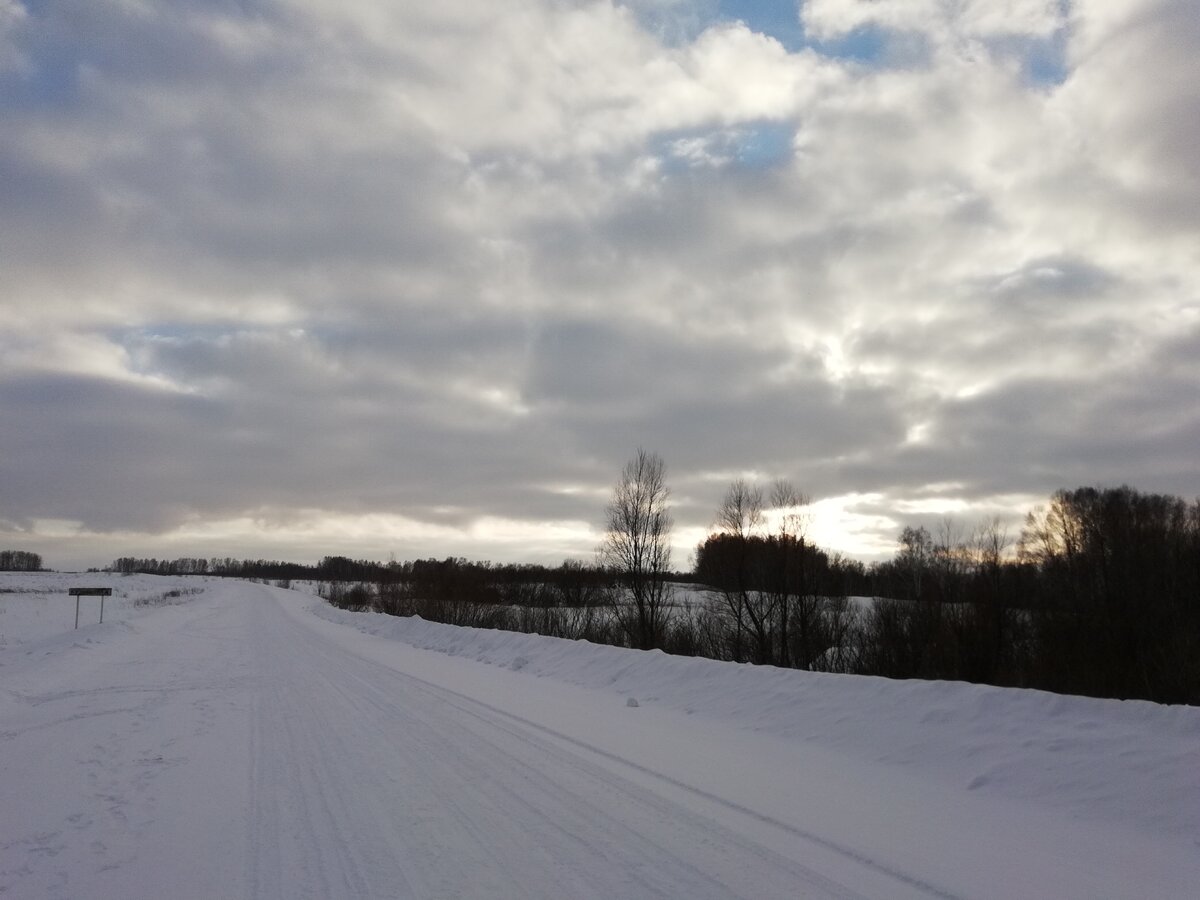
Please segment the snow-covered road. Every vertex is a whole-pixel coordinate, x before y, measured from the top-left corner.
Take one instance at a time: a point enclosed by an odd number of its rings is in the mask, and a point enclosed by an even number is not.
[[[1200,869],[1187,861],[1188,841],[1162,841],[1037,807],[976,796],[812,746],[676,710],[626,706],[625,697],[391,642],[314,616],[301,595],[260,585],[211,582],[205,592],[186,604],[40,641],[0,669],[0,897],[77,898],[682,898],[1135,896],[1185,895]]]

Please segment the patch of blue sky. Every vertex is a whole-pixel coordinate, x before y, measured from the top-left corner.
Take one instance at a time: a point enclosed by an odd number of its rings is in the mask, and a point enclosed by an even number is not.
[[[663,172],[676,174],[696,170],[709,170],[733,167],[744,170],[766,170],[785,163],[792,158],[794,127],[791,123],[767,120],[760,120],[722,129],[694,129],[662,133],[652,138],[649,151],[659,159]]]
[[[878,68],[903,68],[919,65],[929,59],[929,49],[925,36],[918,33],[890,31],[874,24],[866,24],[834,39],[824,40],[810,39],[805,31],[796,0],[717,0],[713,21],[741,21],[752,30],[775,38],[791,53],[807,47],[826,57]],[[1052,86],[1063,83],[1068,75],[1066,56],[1067,32],[1065,26],[1046,38],[1018,36],[1003,40],[1001,50],[1018,58],[1027,81],[1033,86]],[[1060,0],[1059,6],[1065,20],[1069,9],[1069,0]],[[713,4],[698,0],[697,7]]]
[[[631,9],[643,27],[668,45],[676,46],[693,40],[706,29],[715,25],[740,21],[753,31],[772,37],[792,53],[805,45],[804,30],[799,17],[799,6],[795,0],[620,0],[627,7]]]
[[[1025,35],[1012,35],[987,39],[985,43],[990,53],[999,59],[1011,61],[1018,67],[1025,83],[1033,88],[1052,88],[1063,83],[1069,75],[1069,66],[1067,62],[1067,33],[1064,27],[1048,37],[1036,37]]]
[[[793,155],[794,125],[790,123],[764,121],[745,126],[740,130],[740,136],[735,142],[735,157],[738,163],[745,168],[760,169],[770,168],[790,160]]]
[[[1053,34],[1047,38],[1034,40],[1026,57],[1025,71],[1030,81],[1035,84],[1052,86],[1062,84],[1069,77],[1068,48],[1070,29],[1072,0],[1058,0],[1058,10],[1061,24]]]
[[[712,168],[722,164],[726,159],[713,153],[703,135],[672,134],[660,134],[649,139],[648,153],[658,161],[660,171],[668,175],[677,175],[701,168]]]
[[[38,110],[57,109],[69,109],[75,107],[80,99],[77,61],[71,57],[49,58],[43,53],[33,58],[31,65],[16,71],[0,72],[0,107],[12,110],[34,109]]]
[[[910,54],[895,54],[896,36],[875,25],[867,24],[854,29],[836,38],[822,41],[812,41],[807,45],[823,56],[868,65],[882,65],[894,60],[899,56],[906,56]]]
[[[1035,86],[1053,87],[1066,81],[1069,74],[1069,66],[1067,62],[1067,28],[1061,28],[1048,38],[1031,40],[1023,55],[1023,71],[1028,81]]]
[[[824,56],[866,64],[908,64],[913,53],[896,53],[894,36],[874,26],[863,26],[833,40],[821,41],[809,38],[800,17],[800,4],[794,0],[624,0],[644,27],[669,45],[679,45],[693,40],[706,29],[715,25],[740,21],[753,31],[775,39],[789,52],[797,52],[808,47]]]
[[[730,21],[740,21],[753,31],[772,37],[790,52],[795,52],[808,45],[799,12],[799,4],[794,0],[719,0],[717,14],[720,19]]]
[[[20,24],[16,36],[17,49],[21,56],[21,65],[6,71],[0,71],[0,107],[12,109],[71,107],[79,98],[79,72],[81,60],[78,47],[68,37],[38,28],[28,20]]]

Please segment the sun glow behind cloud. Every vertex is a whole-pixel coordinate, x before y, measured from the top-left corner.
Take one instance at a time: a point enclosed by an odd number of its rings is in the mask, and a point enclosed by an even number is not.
[[[818,546],[859,559],[876,559],[890,557],[894,552],[898,524],[896,519],[888,515],[863,510],[864,505],[877,508],[886,501],[882,494],[850,494],[844,496],[825,498],[811,505],[810,540]]]

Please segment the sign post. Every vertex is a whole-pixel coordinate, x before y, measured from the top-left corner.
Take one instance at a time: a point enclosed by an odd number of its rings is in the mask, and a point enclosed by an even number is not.
[[[99,596],[101,599],[100,614],[100,623],[103,623],[104,598],[112,594],[112,588],[70,588],[68,594],[76,598],[75,630],[78,628],[81,596]]]

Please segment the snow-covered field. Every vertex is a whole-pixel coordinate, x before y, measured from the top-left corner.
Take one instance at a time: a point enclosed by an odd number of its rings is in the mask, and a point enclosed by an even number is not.
[[[200,577],[166,577],[140,574],[116,575],[109,573],[62,573],[58,572],[16,573],[0,572],[0,648],[18,646],[61,637],[65,629],[75,629],[76,598],[69,595],[68,590],[75,587],[99,587],[112,589],[112,595],[105,598],[103,610],[105,622],[118,622],[144,614],[149,608],[185,602],[216,579]],[[79,627],[98,623],[101,609],[101,598],[93,596],[79,598]]]
[[[1092,700],[945,683],[903,682],[757,668],[332,609],[310,596],[263,585],[194,578],[44,575],[0,576],[0,897],[790,898],[797,897],[1194,897],[1200,880],[1200,709]],[[112,585],[101,626],[96,598],[85,598],[78,632],[68,585]]]

